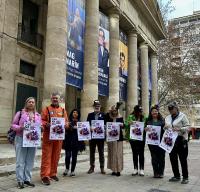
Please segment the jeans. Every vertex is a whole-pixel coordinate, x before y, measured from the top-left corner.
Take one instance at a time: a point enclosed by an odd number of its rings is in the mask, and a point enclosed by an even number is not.
[[[72,156],[71,168],[71,172],[74,172],[75,170],[76,165],[77,161],[78,150],[77,149],[73,149],[71,150],[65,150],[65,165],[67,170],[69,170],[70,166],[70,161]]]
[[[18,182],[31,181],[31,172],[33,168],[35,155],[36,151],[36,148],[34,147],[23,147],[23,138],[20,136],[16,136],[15,138],[15,142],[16,160],[16,177]]]

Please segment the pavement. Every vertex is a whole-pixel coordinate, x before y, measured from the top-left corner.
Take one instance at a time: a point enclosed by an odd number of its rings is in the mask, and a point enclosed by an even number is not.
[[[131,176],[133,170],[132,155],[130,147],[128,143],[124,142],[124,169],[120,177],[112,176],[110,170],[106,169],[106,175],[101,175],[100,173],[98,159],[98,154],[96,154],[96,166],[95,173],[89,175],[86,173],[89,167],[89,160],[88,149],[82,154],[78,155],[78,161],[76,169],[76,178],[67,177],[63,177],[62,173],[64,170],[64,156],[63,152],[59,165],[58,172],[59,182],[52,182],[50,186],[46,186],[42,185],[40,179],[39,174],[40,160],[41,150],[38,150],[37,155],[32,181],[36,184],[36,187],[34,188],[17,189],[16,181],[14,172],[15,166],[14,162],[10,162],[13,157],[14,150],[8,145],[5,151],[4,146],[0,145],[0,155],[1,153],[0,161],[1,163],[0,168],[0,172],[3,173],[0,178],[0,192],[22,191],[31,192],[55,192],[53,191],[60,192],[105,192],[114,192],[119,191],[124,192],[128,191],[141,192],[200,192],[200,140],[194,140],[189,143],[189,155],[188,159],[189,171],[189,184],[173,183],[167,182],[172,175],[171,167],[168,154],[166,154],[166,158],[165,177],[162,179],[157,179],[153,178],[153,172],[152,170],[150,154],[147,145],[145,152],[145,177],[137,176]],[[107,154],[105,151],[105,157]],[[7,158],[7,164],[5,163]]]

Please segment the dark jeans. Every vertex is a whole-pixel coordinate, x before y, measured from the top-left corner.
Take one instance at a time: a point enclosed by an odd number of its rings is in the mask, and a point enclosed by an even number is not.
[[[144,170],[144,154],[145,142],[143,141],[135,141],[131,140],[129,141],[130,143],[133,155],[133,159],[134,169],[138,169],[138,156],[139,158],[139,166],[140,170]]]
[[[163,149],[158,146],[153,145],[149,145],[148,144],[151,155],[152,165],[154,173],[154,175],[162,175],[164,174],[165,162],[165,151]]]
[[[69,171],[70,165],[70,161],[72,156],[71,168],[71,172],[74,172],[75,170],[76,165],[77,161],[78,150],[77,149],[74,149],[70,150],[65,150],[65,163],[66,169],[68,169]]]
[[[95,166],[95,154],[96,146],[97,146],[99,154],[99,156],[100,168],[104,168],[104,161],[105,163],[104,154],[104,140],[100,139],[99,140],[97,139],[93,139],[89,141],[90,153],[90,166],[94,166],[93,167]]]
[[[188,178],[188,166],[187,162],[188,152],[188,144],[187,140],[183,140],[185,139],[181,136],[178,136],[178,137],[176,141],[173,149],[169,155],[170,155],[170,159],[172,167],[172,172],[173,170],[174,177],[180,177],[180,175],[178,163],[178,156],[181,164],[182,172],[183,179],[184,178]]]

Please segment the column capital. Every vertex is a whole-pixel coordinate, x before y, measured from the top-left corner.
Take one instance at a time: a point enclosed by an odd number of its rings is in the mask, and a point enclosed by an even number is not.
[[[141,42],[139,46],[142,50],[144,47],[144,49],[148,49],[148,43],[146,42],[142,42],[142,44]]]
[[[136,29],[134,28],[130,29],[127,31],[128,36],[132,36],[137,37],[138,33]]]
[[[116,6],[111,8],[110,8],[108,12],[109,16],[110,17],[114,17],[119,18],[119,16],[121,13],[120,8]]]
[[[150,55],[151,58],[157,58],[158,57],[158,53],[156,52],[152,52]]]

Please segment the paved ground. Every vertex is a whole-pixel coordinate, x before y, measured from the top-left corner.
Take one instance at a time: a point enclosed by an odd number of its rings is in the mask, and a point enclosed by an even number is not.
[[[146,146],[145,159],[145,177],[135,176],[136,177],[131,176],[133,168],[132,161],[132,157],[130,149],[127,144],[125,145],[124,164],[124,169],[121,177],[110,176],[111,171],[106,169],[107,173],[106,175],[101,175],[99,171],[99,164],[96,165],[96,173],[89,175],[87,174],[88,166],[89,162],[87,161],[86,154],[78,156],[79,160],[84,160],[77,164],[76,175],[78,175],[74,178],[66,177],[62,177],[62,173],[64,169],[63,165],[59,167],[59,174],[60,182],[54,182],[49,186],[43,186],[40,181],[39,175],[39,171],[33,171],[33,181],[37,186],[34,188],[26,188],[21,190],[23,191],[32,192],[32,191],[41,192],[46,191],[51,192],[55,191],[60,192],[68,191],[73,192],[93,192],[91,191],[100,192],[107,191],[111,192],[118,191],[125,192],[123,191],[146,192],[200,192],[200,141],[197,142],[191,142],[189,146],[189,159],[188,159],[190,175],[190,183],[186,185],[181,184],[180,182],[176,183],[169,183],[168,180],[172,175],[171,168],[168,155],[166,155],[166,162],[165,177],[162,179],[156,179],[152,178],[152,169],[150,161],[150,156],[148,150]],[[9,176],[0,177],[0,192],[21,191],[16,188],[16,184],[15,175],[13,174]]]

